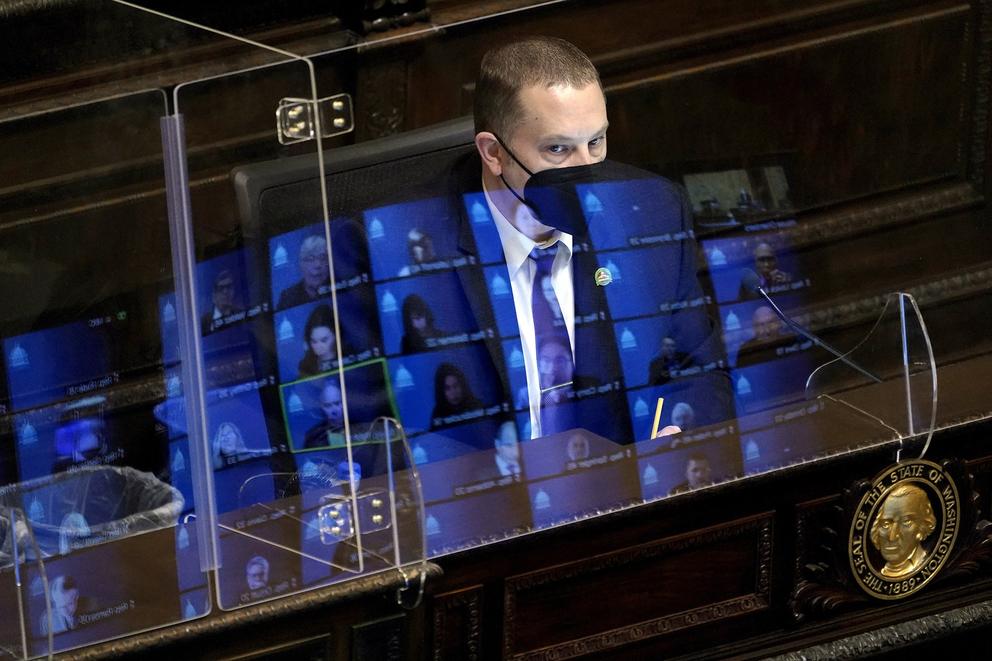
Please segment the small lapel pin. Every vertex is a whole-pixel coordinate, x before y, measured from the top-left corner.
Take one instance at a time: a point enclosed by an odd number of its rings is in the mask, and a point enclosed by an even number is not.
[[[604,267],[600,267],[595,271],[594,278],[595,284],[598,286],[605,286],[611,284],[613,281],[613,276],[609,269]]]

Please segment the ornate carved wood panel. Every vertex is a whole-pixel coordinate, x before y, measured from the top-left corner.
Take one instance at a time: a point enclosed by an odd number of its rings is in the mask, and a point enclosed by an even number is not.
[[[432,625],[433,641],[432,658],[436,661],[477,661],[483,652],[483,610],[482,606],[483,588],[480,584],[464,589],[437,595],[433,601],[433,621]]]

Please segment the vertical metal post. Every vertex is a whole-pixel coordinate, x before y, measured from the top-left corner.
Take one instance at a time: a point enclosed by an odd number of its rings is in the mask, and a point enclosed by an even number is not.
[[[201,571],[207,572],[220,566],[219,545],[217,535],[212,466],[209,455],[203,358],[200,350],[202,337],[195,310],[197,297],[195,273],[195,259],[188,177],[185,155],[184,125],[182,115],[178,113],[160,119],[166,176],[166,187],[176,302],[177,322],[185,414],[190,455],[198,537],[200,541],[198,547]]]

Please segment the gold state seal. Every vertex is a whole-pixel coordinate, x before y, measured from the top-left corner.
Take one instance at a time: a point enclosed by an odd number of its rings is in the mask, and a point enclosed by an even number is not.
[[[905,598],[922,588],[943,568],[954,546],[958,531],[960,506],[956,484],[939,465],[923,460],[909,460],[888,468],[873,480],[870,488],[860,501],[852,522],[848,548],[851,569],[859,586],[869,594],[879,599],[892,600]]]

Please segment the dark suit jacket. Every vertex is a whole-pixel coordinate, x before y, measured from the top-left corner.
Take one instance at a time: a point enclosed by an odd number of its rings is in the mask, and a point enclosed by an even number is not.
[[[701,302],[704,298],[696,273],[696,245],[691,236],[691,210],[683,192],[671,182],[641,170],[620,165],[622,174],[635,178],[652,178],[659,183],[662,211],[643,221],[644,227],[626,228],[629,235],[659,236],[667,233],[684,236],[667,253],[669,260],[655,260],[649,273],[623,273],[623,281],[608,286],[622,289],[628,296],[649,296],[676,304],[668,308],[659,306],[681,351],[689,356],[688,364],[702,366],[724,361],[722,345],[703,305],[686,306],[677,304],[686,301]],[[589,383],[603,383],[593,397],[575,397],[580,425],[622,443],[633,440],[625,389],[649,384],[625,384],[605,287],[595,285],[594,275],[600,264],[593,239],[587,231],[573,240],[573,281],[575,285],[576,334],[593,340],[577,340],[575,373],[584,377],[576,382],[576,391],[588,389]],[[458,247],[462,255],[476,258],[456,271],[479,328],[495,328],[495,307],[484,280],[480,255],[464,195],[481,194],[481,163],[473,147],[423,160],[391,182],[389,200],[378,204],[406,202],[429,197],[446,196],[451,212],[448,221],[458,238]],[[725,371],[718,370],[695,375],[711,409],[696,412],[701,425],[734,416],[729,379]],[[501,401],[512,403],[515,399],[509,384],[508,368],[500,337],[486,339],[492,370],[505,396]],[[503,339],[519,334],[515,317],[509,320],[510,330],[504,326]],[[503,260],[486,268],[502,268],[505,283],[510,280]],[[579,329],[578,317],[594,318]]]

